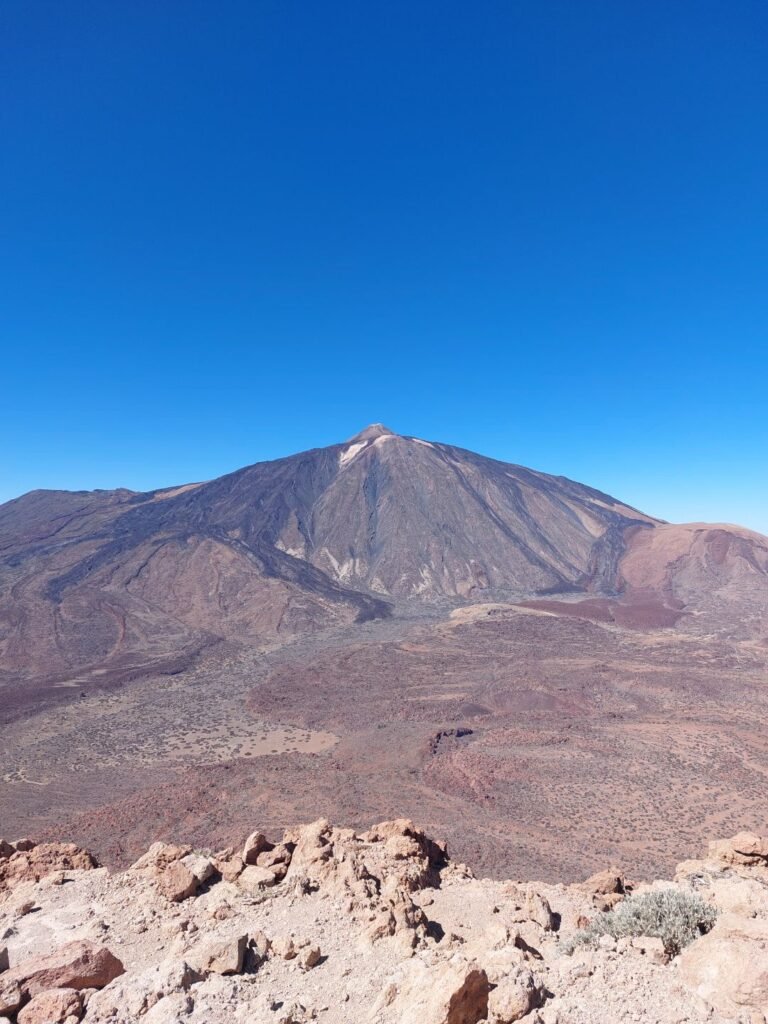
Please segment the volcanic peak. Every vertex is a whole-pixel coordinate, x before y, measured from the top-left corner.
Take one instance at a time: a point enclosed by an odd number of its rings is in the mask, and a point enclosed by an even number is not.
[[[379,423],[374,423],[369,425],[356,435],[348,439],[347,444],[372,440],[384,436],[396,436],[394,432],[383,424]]]

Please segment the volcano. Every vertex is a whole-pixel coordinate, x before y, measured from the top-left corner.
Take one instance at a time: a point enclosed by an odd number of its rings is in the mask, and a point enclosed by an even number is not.
[[[651,617],[685,610],[703,595],[746,576],[762,591],[767,579],[768,540],[734,527],[672,527],[588,486],[433,441],[398,434],[375,423],[343,443],[248,467],[214,480],[143,493],[125,490],[84,492],[35,491],[0,506],[0,669],[6,678],[77,682],[94,674],[127,677],[149,666],[183,667],[203,649],[224,639],[261,643],[348,623],[390,616],[407,604],[546,600],[545,609],[584,594],[583,614],[611,615],[605,601],[651,607]]]

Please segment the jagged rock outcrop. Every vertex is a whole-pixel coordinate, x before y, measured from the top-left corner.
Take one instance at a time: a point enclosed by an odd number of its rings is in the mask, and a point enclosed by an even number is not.
[[[622,1019],[658,1024],[765,1024],[768,1014],[768,873],[762,838],[742,835],[712,844],[704,860],[682,862],[675,881],[633,886],[633,894],[673,892],[692,902],[702,899],[715,923],[705,935],[693,930],[680,954],[672,956],[659,934],[600,932],[602,897],[634,900],[620,870],[608,869],[580,884],[568,886],[478,879],[450,862],[446,848],[407,819],[384,822],[360,833],[322,820],[287,831],[279,843],[254,830],[241,848],[209,855],[167,843],[155,843],[130,869],[116,875],[95,866],[84,852],[64,847],[71,866],[44,874],[22,871],[8,876],[0,901],[0,935],[9,955],[0,959],[0,1016],[19,1024],[300,1024],[318,1020],[333,1024],[480,1024],[613,1024]],[[60,863],[51,851],[34,863]],[[27,852],[14,847],[5,862]],[[262,886],[248,872],[271,880]]]
[[[89,852],[82,849],[71,843],[44,843],[36,844],[28,840],[23,840],[19,843],[11,844],[4,841],[0,844],[0,898],[4,890],[22,881],[38,881],[48,875],[58,872],[74,870],[88,870],[97,866],[96,862]]]

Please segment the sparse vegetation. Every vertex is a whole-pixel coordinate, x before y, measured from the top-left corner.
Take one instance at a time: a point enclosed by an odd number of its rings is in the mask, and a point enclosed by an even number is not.
[[[615,938],[647,936],[661,938],[667,953],[672,957],[696,938],[710,930],[716,920],[717,912],[713,906],[694,893],[672,887],[629,896],[612,910],[600,914],[594,918],[588,927],[578,932],[564,947],[564,952],[571,953],[580,946],[595,946],[602,935],[609,935]]]

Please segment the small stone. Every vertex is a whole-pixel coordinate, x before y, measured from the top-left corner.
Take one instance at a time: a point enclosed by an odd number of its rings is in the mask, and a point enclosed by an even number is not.
[[[297,960],[299,966],[303,971],[307,971],[317,966],[321,959],[321,952],[318,946],[308,945],[300,950]]]
[[[263,931],[258,930],[251,934],[251,944],[260,957],[264,958],[268,955],[272,948],[272,942]]]
[[[234,916],[235,912],[229,903],[222,903],[215,907],[211,915],[216,921],[223,921],[231,918]]]
[[[292,938],[288,937],[281,937],[272,940],[272,950],[276,956],[286,960],[290,960],[296,957],[297,951],[295,944]]]
[[[638,950],[653,962],[659,964],[663,964],[667,963],[669,958],[664,947],[663,941],[657,937],[645,936],[633,937],[631,943],[633,948]]]

